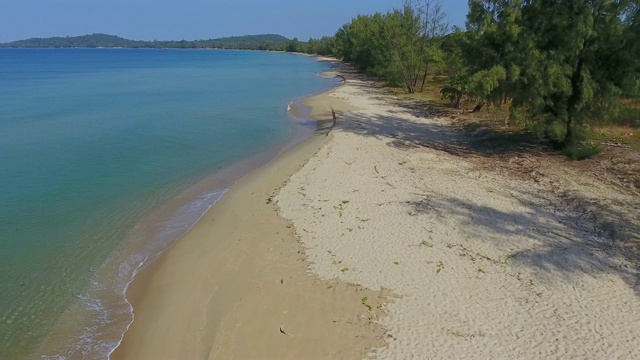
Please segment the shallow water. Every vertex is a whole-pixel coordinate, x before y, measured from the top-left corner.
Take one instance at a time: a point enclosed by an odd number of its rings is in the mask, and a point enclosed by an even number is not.
[[[238,176],[274,156],[278,146],[296,132],[286,112],[289,101],[328,88],[333,84],[315,75],[328,67],[307,57],[276,53],[212,50],[64,49],[0,49],[0,358],[12,358],[49,356],[76,357],[107,356],[131,320],[131,308],[122,295],[139,265],[158,254],[188,230]],[[235,167],[228,167],[258,153],[264,153]]]

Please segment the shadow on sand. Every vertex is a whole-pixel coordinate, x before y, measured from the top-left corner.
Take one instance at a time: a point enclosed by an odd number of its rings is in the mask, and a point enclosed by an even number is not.
[[[492,239],[523,238],[538,245],[523,252],[514,252],[509,256],[511,261],[534,268],[537,273],[552,272],[568,277],[574,274],[585,273],[594,274],[611,273],[621,277],[640,297],[640,202],[617,204],[587,198],[582,195],[555,189],[547,194],[513,188],[508,191],[529,208],[527,213],[512,213],[446,196],[438,202],[422,199],[408,205],[414,213],[423,211],[449,218],[454,217],[459,219],[461,223],[469,223],[469,238],[474,239],[473,228],[480,228],[486,233],[498,235]],[[553,149],[531,133],[525,132],[498,134],[482,129],[467,129],[463,132],[448,119],[438,119],[439,111],[425,107],[417,102],[389,97],[381,87],[370,88],[368,81],[366,90],[372,94],[374,100],[393,105],[391,109],[376,116],[365,116],[357,112],[338,115],[338,126],[336,130],[385,140],[389,146],[402,150],[428,148],[466,159],[483,159],[494,158],[498,162],[514,157],[525,156],[533,157],[534,163],[537,155],[558,155]],[[352,73],[346,77],[358,81],[364,76]],[[405,120],[407,115],[417,121]],[[500,247],[510,244],[495,244]]]

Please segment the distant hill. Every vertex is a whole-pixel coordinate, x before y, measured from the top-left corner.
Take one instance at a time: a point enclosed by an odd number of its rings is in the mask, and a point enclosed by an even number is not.
[[[117,47],[139,47],[145,43],[141,41],[134,41],[121,38],[117,36],[102,34],[94,34],[88,35],[69,37],[34,38],[0,44],[1,47],[22,48],[64,48],[85,47],[89,48],[106,47],[114,48]]]
[[[138,41],[125,39],[117,36],[105,34],[94,34],[88,35],[69,37],[34,38],[6,43],[0,43],[0,48],[212,48],[235,49],[276,50],[284,50],[290,40],[282,35],[270,34],[237,36],[205,40],[197,40],[189,41],[185,40],[177,41]]]

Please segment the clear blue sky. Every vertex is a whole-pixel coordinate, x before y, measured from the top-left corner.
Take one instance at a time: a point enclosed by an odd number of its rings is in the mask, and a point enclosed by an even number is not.
[[[168,0],[5,0],[0,8],[0,43],[33,37],[72,36],[96,33],[106,33],[136,40],[183,40],[205,39],[237,35],[275,33],[291,38],[298,37],[302,40],[325,35],[333,35],[338,28],[358,14],[369,14],[385,11],[402,6],[400,0]],[[464,26],[467,10],[467,0],[443,0],[452,25]]]

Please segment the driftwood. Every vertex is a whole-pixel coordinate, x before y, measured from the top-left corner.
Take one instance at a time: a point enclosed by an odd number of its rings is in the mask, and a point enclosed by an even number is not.
[[[331,108],[333,120],[333,124],[331,128],[327,133],[326,136],[328,136],[329,132],[336,126],[337,122],[337,116],[335,110],[332,108]]]
[[[280,325],[279,329],[280,333],[281,333],[287,336],[291,336],[289,334],[284,331],[283,326],[284,325]]]

